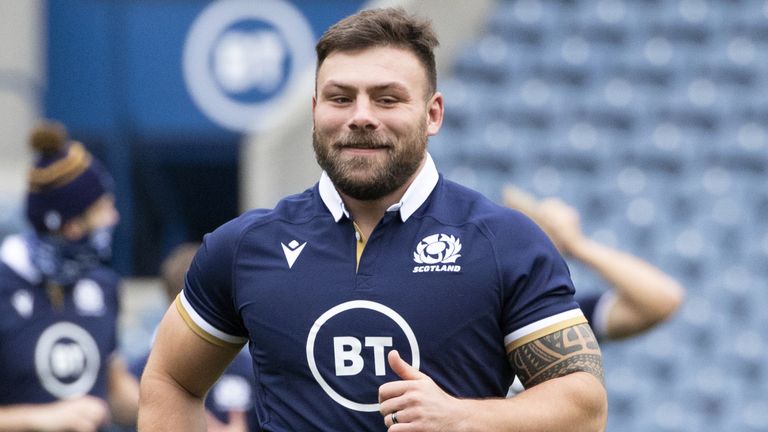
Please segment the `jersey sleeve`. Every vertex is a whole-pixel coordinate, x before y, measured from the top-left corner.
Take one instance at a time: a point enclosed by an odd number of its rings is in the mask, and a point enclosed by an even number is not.
[[[183,319],[192,330],[206,340],[214,344],[224,346],[240,346],[247,342],[247,332],[244,327],[235,304],[232,272],[239,235],[237,224],[233,221],[224,225],[212,233],[206,235],[187,272],[185,279],[185,287],[175,300],[175,304]]]
[[[508,352],[539,338],[571,326],[587,322],[579,306],[574,299],[575,290],[566,263],[549,239],[537,225],[520,213],[512,212],[511,224],[501,229],[497,243],[497,251],[503,290],[503,315],[505,336],[504,342]]]

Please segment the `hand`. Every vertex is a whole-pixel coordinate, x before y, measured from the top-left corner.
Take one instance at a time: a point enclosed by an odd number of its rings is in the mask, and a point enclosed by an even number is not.
[[[429,377],[403,360],[397,351],[393,350],[388,353],[388,361],[391,368],[402,380],[385,383],[379,389],[380,412],[389,431],[438,431],[458,429],[458,423],[463,418],[458,412],[462,401],[447,394]],[[396,413],[397,424],[393,424],[392,413]]]
[[[506,185],[502,191],[503,202],[507,207],[519,210],[529,217],[542,228],[562,254],[574,255],[579,246],[587,240],[582,233],[578,211],[561,200],[556,198],[550,198],[539,200],[527,192],[513,185]]]
[[[248,432],[248,427],[246,419],[245,412],[241,411],[229,411],[228,416],[228,423],[222,423],[213,415],[207,411],[206,412],[208,431],[211,432]]]
[[[36,429],[42,432],[95,432],[109,421],[109,411],[108,404],[101,399],[91,396],[84,396],[76,398],[64,400],[40,406],[41,413],[36,416],[38,421]]]
[[[581,229],[579,214],[575,209],[559,199],[553,198],[547,198],[538,203],[532,216],[534,220],[545,232],[550,238],[561,253],[568,254],[573,254],[577,247],[586,240]]]

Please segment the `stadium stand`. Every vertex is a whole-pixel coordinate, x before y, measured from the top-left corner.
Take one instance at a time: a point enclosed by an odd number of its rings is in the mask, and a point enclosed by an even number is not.
[[[467,44],[451,73],[440,85],[446,99],[447,116],[442,132],[431,140],[431,152],[448,177],[475,187],[495,199],[506,181],[541,196],[558,195],[582,211],[585,231],[603,241],[612,242],[655,263],[679,279],[690,291],[682,311],[670,322],[644,336],[604,346],[610,409],[608,430],[627,432],[668,431],[768,431],[768,371],[763,360],[768,346],[764,332],[768,302],[768,240],[766,176],[768,172],[768,106],[763,95],[768,75],[768,3],[760,1],[650,0],[509,0],[499,1],[487,20],[485,33]],[[601,284],[576,266],[572,270],[578,289],[594,290]]]
[[[499,201],[502,185],[511,182],[539,196],[558,195],[581,211],[585,233],[649,260],[677,278],[689,291],[683,309],[669,322],[639,338],[603,345],[610,408],[608,432],[768,431],[768,337],[762,329],[768,328],[768,188],[768,97],[768,1],[757,0],[498,0],[486,18],[483,34],[465,43],[449,74],[441,72],[439,86],[446,98],[446,116],[442,131],[431,139],[430,151],[444,174]],[[144,351],[164,307],[146,308],[162,304],[155,280],[132,280],[132,295],[126,297],[123,326],[130,329],[122,345],[130,359]],[[15,136],[2,121],[0,127],[5,133],[1,175],[23,160],[21,143],[34,109],[24,109],[25,116],[3,115],[19,123]],[[3,191],[0,195],[0,234],[19,230],[22,218],[17,196]],[[7,71],[18,67],[2,63],[0,84],[4,114],[22,88],[43,88],[41,84],[18,86]],[[577,289],[599,289],[601,282],[589,272],[574,265],[572,270]],[[6,13],[7,28],[18,29],[20,18]],[[295,148],[281,144],[273,147],[293,156]],[[27,52],[40,43],[31,42],[18,52]],[[284,170],[274,157],[265,157],[268,162]],[[37,106],[37,97],[28,96],[30,106]]]

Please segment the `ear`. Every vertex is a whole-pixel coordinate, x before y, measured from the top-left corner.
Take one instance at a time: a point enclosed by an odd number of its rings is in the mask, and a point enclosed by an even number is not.
[[[443,95],[439,92],[435,92],[427,104],[427,135],[430,136],[436,135],[441,127],[443,120],[444,114]]]

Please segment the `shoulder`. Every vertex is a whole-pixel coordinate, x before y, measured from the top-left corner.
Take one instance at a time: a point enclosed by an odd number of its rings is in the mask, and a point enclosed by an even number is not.
[[[487,235],[494,238],[498,236],[513,236],[521,240],[532,237],[537,241],[542,232],[535,223],[521,212],[500,205],[492,201],[478,192],[446,179],[442,178],[436,188],[428,214],[444,223],[452,225],[471,224],[475,225]]]
[[[250,210],[220,226],[211,235],[231,241],[238,239],[251,230],[264,227],[274,223],[300,223],[318,216],[322,213],[319,206],[321,203],[315,186],[299,194],[288,196],[279,201],[273,209],[262,208]]]
[[[40,276],[39,272],[32,263],[29,257],[29,249],[22,235],[15,234],[5,237],[0,245],[0,283],[0,290],[11,285],[15,286],[21,283],[24,285],[34,285],[40,281]]]
[[[197,253],[193,263],[193,268],[217,269],[216,273],[231,268],[233,264],[248,251],[253,252],[250,248],[257,247],[266,240],[273,237],[287,225],[301,224],[318,217],[333,218],[327,210],[323,211],[323,205],[315,186],[299,194],[289,196],[283,199],[272,209],[252,209],[225,223],[212,232],[204,236],[202,244]]]
[[[478,192],[452,182],[442,179],[435,191],[431,204],[425,215],[434,217],[442,225],[461,227],[462,234],[477,247],[481,245],[487,248],[493,263],[500,272],[507,277],[514,279],[522,273],[528,274],[535,268],[550,265],[556,266],[558,274],[568,274],[565,264],[557,250],[545,233],[529,218],[519,211],[507,208],[495,203]]]

